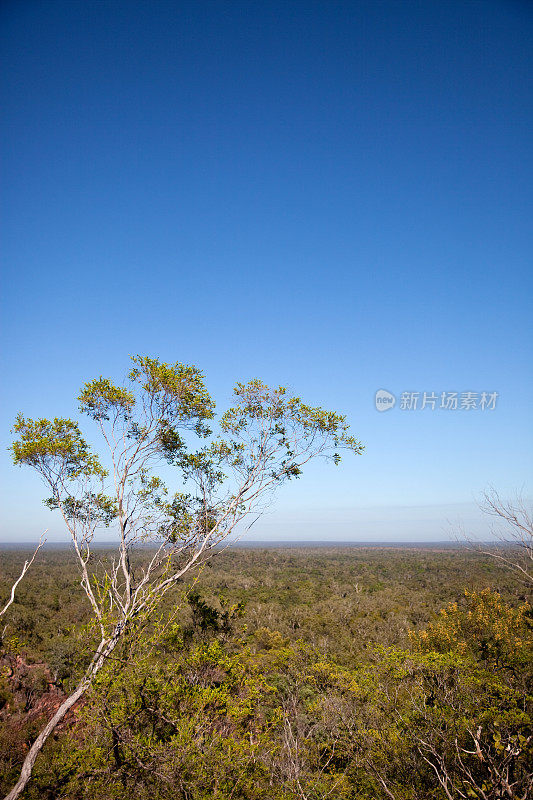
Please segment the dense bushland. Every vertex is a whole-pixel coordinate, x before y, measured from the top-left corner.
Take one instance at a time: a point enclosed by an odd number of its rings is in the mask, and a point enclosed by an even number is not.
[[[190,800],[242,798],[420,799],[425,798],[526,798],[532,789],[531,682],[533,616],[524,587],[491,559],[462,549],[279,548],[233,550],[220,554],[171,596],[157,615],[130,630],[92,692],[47,745],[24,797],[77,798],[186,798]],[[5,789],[9,788],[32,737],[63,691],[68,692],[89,659],[95,636],[75,584],[79,579],[65,551],[47,548],[19,591],[3,635],[0,757]],[[23,554],[4,550],[2,582],[17,574]],[[106,561],[104,549],[93,557]]]

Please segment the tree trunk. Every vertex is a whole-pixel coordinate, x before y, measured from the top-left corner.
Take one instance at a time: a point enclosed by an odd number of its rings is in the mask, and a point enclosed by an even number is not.
[[[64,718],[68,712],[90,687],[95,677],[107,658],[114,649],[123,630],[123,625],[119,624],[116,628],[112,638],[101,642],[93,659],[85,675],[76,688],[65,700],[34,741],[24,761],[18,781],[9,793],[5,796],[4,800],[17,800],[30,780],[34,764],[49,737]]]

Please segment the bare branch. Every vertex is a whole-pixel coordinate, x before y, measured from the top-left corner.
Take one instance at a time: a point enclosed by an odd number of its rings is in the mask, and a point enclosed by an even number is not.
[[[466,540],[473,550],[494,559],[502,566],[510,570],[517,577],[531,589],[533,585],[533,510],[519,492],[513,500],[503,500],[495,489],[491,488],[484,495],[479,507],[487,516],[495,518],[496,522],[490,529],[492,538],[494,543],[483,541],[463,533],[460,537]]]
[[[0,610],[0,617],[2,617],[7,611],[14,601],[16,589],[33,563],[39,550],[44,544],[46,542],[45,535],[47,531],[45,530],[41,536],[31,558],[31,559],[25,561],[21,572],[19,576],[13,584],[11,588],[10,596],[6,604],[2,610]]]

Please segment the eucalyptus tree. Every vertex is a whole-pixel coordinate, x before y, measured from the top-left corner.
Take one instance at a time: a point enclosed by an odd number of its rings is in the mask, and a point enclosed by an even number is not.
[[[104,457],[93,453],[76,420],[62,418],[30,420],[19,414],[13,427],[17,437],[11,447],[15,464],[32,466],[41,476],[49,493],[46,505],[59,511],[69,534],[98,635],[98,644],[81,680],[37,736],[27,754],[19,779],[5,800],[17,799],[30,779],[34,763],[45,742],[76,702],[89,690],[100,670],[110,663],[117,668],[111,654],[128,629],[138,620],[149,618],[169,590],[194,568],[205,562],[233,533],[241,534],[262,512],[276,490],[288,480],[299,477],[306,464],[317,457],[340,463],[342,450],[360,454],[364,448],[350,433],[344,416],[308,405],[282,387],[270,388],[258,380],[235,385],[234,403],[215,424],[215,406],[205,386],[203,374],[195,366],[163,363],[155,358],[136,356],[126,380],[119,386],[103,376],[85,384],[78,398],[80,412],[95,422],[102,441]],[[116,550],[109,567],[94,566],[94,540],[99,529],[115,530]],[[133,568],[132,553],[138,546],[150,544],[144,559]]]

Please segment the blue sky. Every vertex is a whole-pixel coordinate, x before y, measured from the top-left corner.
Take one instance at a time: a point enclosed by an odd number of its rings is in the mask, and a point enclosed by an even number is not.
[[[121,378],[131,354],[138,352],[199,365],[221,409],[228,403],[233,382],[253,377],[290,386],[307,401],[345,412],[367,451],[337,468],[321,464],[282,492],[275,512],[257,528],[257,538],[445,539],[449,519],[474,520],[473,502],[490,483],[505,493],[532,489],[532,229],[533,9],[528,2],[377,2],[60,2],[5,1],[2,8],[2,164],[3,374],[1,480],[4,488],[2,540],[34,539],[47,524],[55,538],[62,530],[40,503],[43,491],[36,477],[12,466],[6,450],[12,420],[19,409],[30,416],[74,415],[80,384],[100,374]],[[374,393],[382,388],[392,391],[497,391],[499,396],[494,410],[374,410]]]

